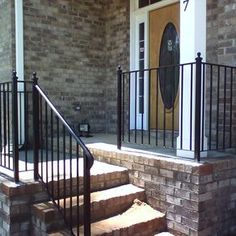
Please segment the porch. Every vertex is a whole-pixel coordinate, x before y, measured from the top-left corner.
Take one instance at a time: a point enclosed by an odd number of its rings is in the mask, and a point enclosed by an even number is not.
[[[130,182],[146,191],[147,202],[156,209],[166,213],[168,229],[176,235],[218,235],[228,235],[235,232],[235,179],[236,159],[234,154],[236,141],[235,136],[235,105],[236,94],[234,78],[236,67],[203,63],[199,53],[195,62],[186,64],[164,66],[163,67],[124,72],[119,68],[117,72],[117,134],[93,134],[93,137],[80,137],[78,131],[71,126],[58,111],[38,84],[38,79],[35,72],[31,81],[18,81],[15,71],[10,82],[2,83],[0,87],[1,143],[1,154],[0,163],[1,167],[10,172],[16,182],[21,181],[22,173],[30,173],[36,181],[40,180],[51,198],[63,216],[73,235],[79,234],[81,221],[85,225],[84,234],[90,236],[90,215],[91,211],[90,198],[90,170],[93,165],[94,159],[127,168]],[[73,199],[78,202],[83,195],[83,215],[79,215],[79,203],[75,206],[77,225],[76,233],[74,233],[73,208]],[[165,78],[173,74],[178,77],[169,88],[166,87]],[[173,90],[177,92],[168,99],[167,104],[158,102],[165,100],[162,95]],[[64,208],[69,201],[69,210]],[[154,89],[151,93],[151,86],[154,82]]]
[[[81,138],[93,155],[96,161],[91,169],[91,189],[98,189],[99,186],[109,185],[106,181],[116,184],[123,180],[124,176],[112,171],[118,166],[127,171],[128,175],[128,180],[126,176],[125,183],[129,183],[145,190],[146,202],[155,209],[165,213],[167,223],[168,231],[176,235],[186,236],[189,235],[234,235],[236,230],[235,225],[235,186],[236,160],[235,155],[229,155],[219,152],[209,158],[203,158],[200,163],[188,158],[177,157],[173,152],[168,154],[163,150],[157,153],[157,149],[135,145],[127,144],[123,144],[121,150],[117,149],[116,142],[116,136],[109,134],[93,134],[93,137]],[[78,183],[76,171],[78,165],[82,170],[83,168],[83,161],[80,157],[78,164],[77,158],[67,159],[65,165],[68,167],[64,169],[64,161],[62,157],[59,163],[53,158],[51,154],[48,154],[48,161],[40,161],[39,166],[40,173],[42,174],[42,180],[48,187],[56,202],[59,193],[65,199],[69,208],[70,202],[70,197],[66,198],[64,194],[66,188],[67,194],[72,194],[78,187]],[[36,194],[36,199],[45,199],[49,198],[40,192],[41,184],[35,185],[34,178],[34,174],[33,169],[26,171],[20,172],[20,184],[14,183],[6,179],[2,181],[2,188],[10,193],[21,193],[20,195],[27,193]],[[28,163],[33,167],[33,152],[28,151]],[[45,208],[45,220],[52,208],[51,204],[50,207]],[[79,193],[82,194],[82,180],[80,176],[79,181]],[[57,187],[58,179],[57,169],[59,164],[60,168],[59,187]],[[110,177],[104,177],[103,173],[111,173]],[[94,217],[93,210],[98,207],[91,207],[92,217]],[[42,218],[39,208],[36,215]],[[21,151],[20,156],[24,157],[25,151]],[[103,163],[111,164],[116,166],[107,166]],[[25,161],[23,157],[22,162],[24,169]],[[76,149],[76,145],[72,144],[72,149]],[[46,150],[40,153],[46,156]],[[70,217],[69,209],[66,217]],[[77,234],[76,229],[73,229],[76,236]],[[78,173],[83,173],[80,169]],[[22,200],[20,204],[25,204]],[[32,190],[24,190],[28,188]],[[112,205],[114,209],[114,201]],[[98,161],[102,162],[100,165]]]

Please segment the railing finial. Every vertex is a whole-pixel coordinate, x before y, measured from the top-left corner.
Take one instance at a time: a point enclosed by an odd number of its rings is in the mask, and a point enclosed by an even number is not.
[[[17,73],[14,69],[12,72],[12,78],[13,80],[17,80]]]
[[[34,84],[37,84],[38,82],[37,73],[35,72],[33,72],[32,76],[32,80]]]
[[[197,55],[200,59],[201,56],[201,53],[199,52],[198,51]]]

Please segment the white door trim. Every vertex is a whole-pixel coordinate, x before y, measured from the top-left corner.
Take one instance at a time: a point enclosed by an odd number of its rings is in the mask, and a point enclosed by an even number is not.
[[[15,44],[16,64],[16,69],[18,80],[24,81],[24,34],[23,13],[23,0],[15,0]],[[25,140],[24,123],[24,119],[25,115],[24,112],[19,112],[18,115],[19,124],[19,142],[20,144],[24,144]],[[20,95],[22,99],[18,99],[18,108],[24,111],[24,102],[23,93]],[[18,86],[18,90],[23,92],[24,90],[24,84],[19,82]]]
[[[165,0],[140,9],[138,7],[138,0],[130,0],[130,71],[139,69],[137,65],[138,59],[136,55],[137,47],[137,23],[140,18],[145,22],[145,27],[149,30],[149,12],[153,10],[179,2],[180,2],[180,63],[194,62],[198,52],[200,52],[204,61],[206,57],[206,0]],[[189,136],[190,123],[194,131],[194,122],[190,120],[189,106],[191,105],[189,101],[189,94],[190,88],[187,77],[185,78],[183,86],[180,90],[183,89],[183,110],[188,111],[183,114],[179,113],[179,121],[183,120],[184,127],[179,126],[181,130],[182,127],[182,136],[178,138],[177,147],[177,155],[193,158],[194,150],[185,152],[184,149],[189,150],[190,143]],[[131,128],[134,126],[132,122],[136,121],[138,124],[139,120],[138,115],[134,118],[135,114],[132,110],[132,105],[134,105],[132,94],[134,89],[131,86],[131,121],[130,119]],[[146,39],[145,49],[146,53],[145,58],[145,65],[147,69],[149,66],[149,62],[148,51],[149,47],[148,42],[149,33],[146,29],[146,33],[145,37]],[[144,112],[145,121],[148,122],[148,114]],[[192,117],[194,117],[195,106],[193,105],[192,110],[193,110]],[[180,139],[183,140],[182,147],[180,150]],[[195,103],[195,94],[193,94],[193,104]],[[144,100],[148,98],[146,93]],[[148,88],[148,84],[144,85]],[[144,123],[144,127],[148,126]],[[194,137],[192,137],[192,141],[194,141]],[[145,83],[148,83],[147,79]],[[181,112],[181,106],[179,106]],[[146,110],[148,110],[147,106]],[[205,144],[205,136],[204,139]]]
[[[144,55],[145,60],[144,67],[149,69],[149,12],[153,10],[179,2],[179,0],[167,0],[152,4],[143,8],[138,8],[138,0],[131,0],[130,3],[130,71],[139,69],[138,44],[138,38],[139,34],[138,29],[140,23],[144,22],[145,26],[145,48],[144,46],[145,53],[145,57]],[[131,92],[130,96],[131,98],[130,105],[131,103],[130,114],[130,128],[132,129],[136,128],[139,129],[143,128],[145,130],[148,129],[148,87],[149,89],[148,80],[148,76],[147,78],[148,73],[145,73],[144,80],[144,111],[143,116],[137,112],[135,116],[135,104],[134,77],[131,81]],[[138,101],[136,101],[136,107],[138,107]],[[143,127],[141,126],[142,121],[143,117]],[[135,125],[136,122],[136,127]]]

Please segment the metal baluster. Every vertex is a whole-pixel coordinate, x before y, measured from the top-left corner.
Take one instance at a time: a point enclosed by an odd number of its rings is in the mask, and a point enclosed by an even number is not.
[[[130,142],[130,117],[131,119],[130,115],[130,111],[131,107],[130,100],[131,99],[130,95],[131,91],[131,86],[130,88],[131,84],[131,81],[130,83],[131,78],[131,74],[129,71],[128,76],[129,74],[128,79],[128,142]]]
[[[163,146],[166,147],[166,107],[164,103],[163,106]],[[167,96],[165,95],[166,93],[166,86],[165,88],[166,84],[165,82],[166,80],[166,73],[167,75],[166,70],[169,68],[164,68],[164,78],[165,78],[163,82],[164,84],[164,92],[163,97]]]
[[[43,134],[44,136],[43,127],[44,123],[43,122],[43,107],[42,96],[40,96],[39,99],[40,115],[40,143],[41,153],[40,151],[41,155],[40,161],[41,163],[41,172],[40,174],[42,179],[43,179],[44,173],[43,169],[44,157],[44,143]]]
[[[3,120],[3,127],[4,131],[3,132],[4,140],[3,144],[4,148],[3,146],[4,152],[4,158],[3,162],[4,162],[3,166],[6,166],[6,157],[7,153],[6,152],[7,136],[7,111],[6,106],[7,108],[6,101],[6,92],[5,87],[6,87],[4,83],[3,88],[3,117],[4,115]],[[12,92],[13,94],[13,91]]]
[[[193,110],[193,64],[191,64],[191,68],[190,75],[191,79],[190,84],[191,82],[190,87],[190,121],[194,120],[193,119],[193,114],[192,116]],[[190,138],[189,136],[190,144],[190,150],[193,150],[192,135],[193,135],[192,128],[192,122],[190,122]]]
[[[29,94],[26,89],[26,86],[24,86],[25,88],[24,87],[25,94],[22,94],[24,99],[24,105],[25,111],[24,115],[25,119],[24,121],[25,137],[24,143],[25,155],[25,170],[28,170],[28,142],[29,130],[28,132],[29,128],[29,121],[28,117],[29,111],[29,105],[28,98]],[[36,128],[39,129],[39,126],[37,125],[38,127]],[[38,129],[38,134],[39,134],[39,130]],[[38,113],[37,115],[39,115]],[[34,117],[34,114],[33,115]],[[21,115],[20,116],[21,118]],[[38,163],[38,160],[37,161]]]
[[[73,221],[72,214],[72,204],[73,188],[72,183],[73,179],[72,174],[72,137],[73,136],[69,135],[69,151],[70,165],[69,163],[70,167],[70,217],[69,215],[70,220],[69,221],[71,229],[72,227],[72,219]]]
[[[56,128],[57,132],[56,130],[57,134],[57,195],[58,199],[57,203],[59,206],[60,192],[60,183],[59,185],[60,181],[60,145],[59,141],[60,143],[59,130],[59,119],[60,118],[56,117]]]
[[[135,143],[137,143],[137,72],[135,72],[135,113],[134,117],[135,121]]]
[[[88,157],[87,157],[84,152],[83,156],[84,160],[84,179],[83,177],[84,183],[84,235],[86,236],[90,236],[91,234],[91,227],[90,229],[91,219],[90,202],[90,173],[89,162]]]
[[[196,98],[195,107],[195,137],[194,154],[195,160],[200,161],[200,152],[201,134],[201,73],[202,61],[201,54],[199,53],[197,54],[196,63],[196,85],[195,100]]]
[[[63,201],[64,215],[64,219],[66,219],[66,140],[65,131],[65,127],[63,124]]]
[[[122,113],[121,115],[122,107],[121,109],[122,104],[121,97],[122,96],[121,93],[121,87],[122,83],[121,85],[122,72],[121,68],[119,65],[117,72],[117,148],[120,149],[121,149],[121,129],[122,129],[121,125],[121,121]]]
[[[213,81],[213,67],[214,66],[210,65],[210,107],[209,111],[210,109],[209,120],[209,132],[208,136],[209,142],[209,150],[211,150],[212,146],[212,140],[211,142],[212,136],[212,107],[213,109],[212,102],[212,91],[213,93],[212,89],[213,85],[212,87]]]
[[[232,148],[232,128],[233,112],[233,68],[231,68],[230,84],[230,117],[229,132],[230,132],[229,137],[230,138],[229,143],[229,147]]]
[[[158,133],[159,124],[158,126],[159,120],[159,110],[158,112],[159,108],[159,71],[161,70],[157,69],[156,72],[156,145],[157,147],[159,142],[158,137],[158,136],[159,131]]]
[[[8,129],[7,136],[7,148],[8,156],[7,160],[6,167],[11,168],[10,166],[11,154],[10,146],[11,142],[10,137],[11,139],[11,130],[12,126],[11,128],[10,123],[11,121],[10,116],[11,118],[10,113],[10,92],[9,83],[7,83],[7,118],[8,116],[7,121],[7,131]],[[16,89],[16,96],[18,96],[18,95],[17,86]],[[19,111],[18,110],[18,106],[16,107],[17,111],[17,115]],[[17,144],[17,148],[18,150],[18,146],[19,140]],[[14,160],[14,156],[13,154],[13,158]],[[18,134],[18,131],[17,132]]]
[[[125,77],[124,72],[121,78],[122,95],[122,106],[121,111],[122,117],[122,121],[121,125],[122,129],[122,141],[124,141],[125,127],[125,111],[126,113],[125,106]]]
[[[54,140],[53,133],[53,112],[51,108],[50,111],[50,119],[51,133],[50,131],[51,139],[51,186],[52,186],[51,190],[52,194],[52,198],[54,199],[54,151],[53,142],[54,144],[53,140],[54,142],[53,138]]]
[[[151,129],[150,125],[151,121],[151,72],[152,72],[149,68],[148,73],[148,143],[150,146],[151,142]]]
[[[33,77],[32,78],[33,82],[33,86],[32,91],[33,91],[32,96],[33,94],[33,142],[34,160],[34,178],[36,181],[39,177],[38,169],[39,155],[39,95],[36,87],[38,82],[38,78],[36,77],[36,73],[33,73]],[[41,162],[41,167],[43,164],[43,162]],[[42,120],[41,121],[42,123]]]
[[[174,132],[175,116],[175,98],[172,94],[172,105],[173,103],[172,110],[172,122],[171,126],[172,124],[171,137],[171,146],[173,149],[174,145]],[[172,87],[173,85],[173,91],[175,91],[175,78]],[[175,76],[175,71],[177,67],[175,66],[173,66],[174,73],[173,73]]]
[[[76,224],[77,222],[76,226],[77,224],[77,235],[79,235],[79,231],[80,217],[80,211],[79,206],[80,208],[79,201],[80,192],[79,187],[79,159],[80,155],[79,150],[79,146],[77,142],[76,147],[76,177],[77,175],[76,182],[76,186],[77,192],[76,190],[77,195],[76,193],[77,199],[77,219]]]
[[[144,136],[143,138],[144,134],[144,73],[146,72],[142,71],[142,78],[141,82],[142,84],[141,88],[142,86],[141,90],[142,88],[141,94],[141,98],[142,104],[141,102],[142,107],[141,116],[141,144],[145,143],[143,141]]]
[[[3,151],[2,153],[3,145],[3,139],[2,141],[3,137],[3,132],[2,125],[3,117],[1,116],[3,116],[2,112],[3,114],[2,109],[2,93],[3,95],[2,90],[2,86],[4,85],[0,84],[0,155],[1,153],[0,160],[0,164],[2,167],[2,163]]]
[[[180,149],[183,149],[183,102],[184,86],[183,80],[184,76],[184,68],[182,64],[181,67],[181,114],[180,118],[181,116],[180,125]],[[190,128],[190,132],[192,132],[192,125]]]
[[[201,150],[204,151],[204,144],[205,130],[204,132],[205,126],[205,85],[206,81],[205,76],[205,66],[206,66],[203,62],[202,64],[203,68],[202,83],[202,112],[201,110],[202,118],[202,129],[201,134],[202,138],[201,142],[202,140],[201,145]]]
[[[48,189],[48,176],[49,178],[48,173],[49,175],[48,170],[49,172],[48,165],[48,151],[49,153],[48,146],[48,106],[46,102],[45,100],[45,139],[46,143],[45,144],[46,158],[45,162],[46,160],[46,185]]]
[[[219,104],[220,88],[220,66],[218,66],[218,71],[217,86],[217,112],[216,119],[217,117],[216,126],[216,148],[218,151],[219,143]]]
[[[223,149],[225,149],[225,138],[226,134],[225,130],[226,126],[226,90],[227,74],[227,67],[224,67],[224,103],[223,108],[224,106],[223,113]]]
[[[19,158],[18,139],[18,107],[17,88],[17,79],[16,72],[13,72],[12,81],[12,132],[13,130],[12,135],[13,142],[12,140],[13,146],[13,154],[14,162],[13,160],[14,170],[14,178],[17,183],[19,180]]]

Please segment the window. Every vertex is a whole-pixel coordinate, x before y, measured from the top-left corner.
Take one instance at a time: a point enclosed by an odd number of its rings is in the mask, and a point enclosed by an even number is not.
[[[144,23],[140,23],[139,26],[139,71],[140,69],[139,76],[139,90],[138,94],[139,100],[139,113],[144,113],[144,69],[145,65],[144,61],[145,57],[145,27]]]
[[[162,1],[163,0],[139,0],[139,8],[141,8],[149,5],[154,3]]]

